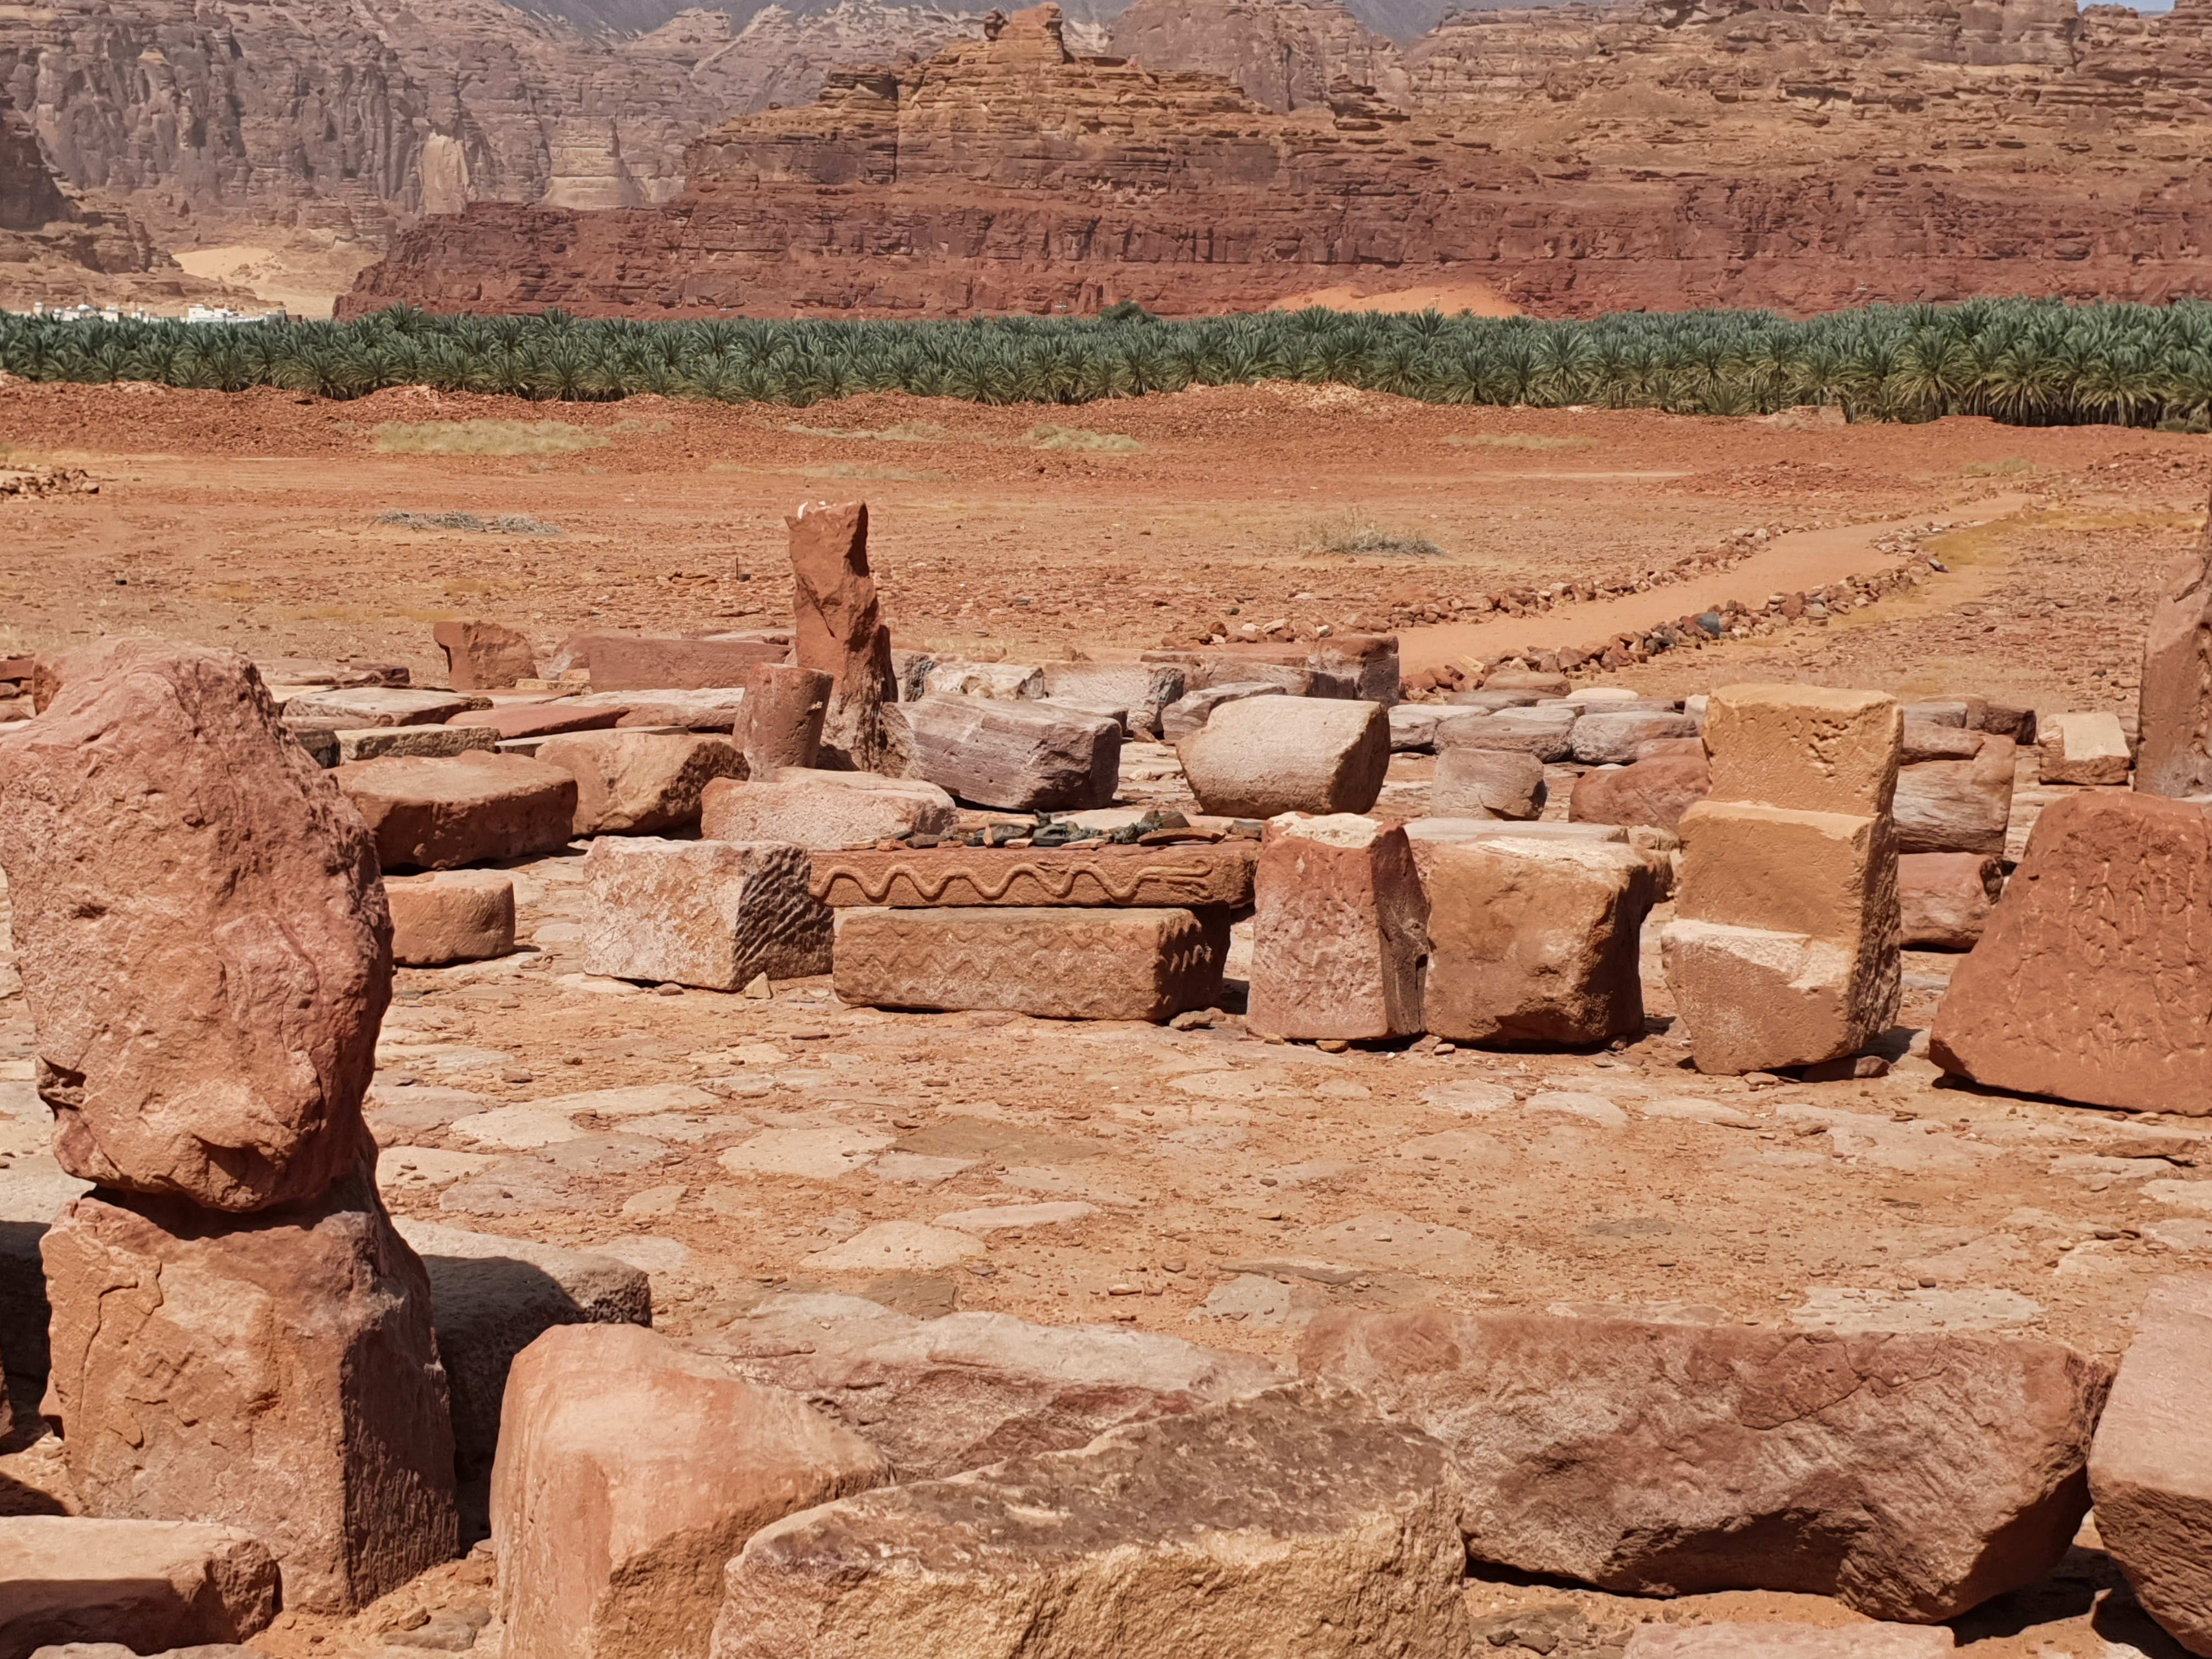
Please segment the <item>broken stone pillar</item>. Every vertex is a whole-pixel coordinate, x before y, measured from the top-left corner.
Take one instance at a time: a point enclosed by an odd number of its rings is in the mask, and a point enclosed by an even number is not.
[[[748,671],[736,732],[747,767],[741,775],[761,781],[771,779],[781,768],[816,768],[827,714],[836,685],[832,675],[817,669],[789,664],[762,664]]]
[[[2145,641],[2138,704],[2139,725],[2135,787],[2141,793],[2178,799],[2212,793],[2212,520],[2194,548],[2172,560],[2162,577],[2160,602],[2153,612]]]
[[[834,926],[830,910],[809,891],[811,864],[805,849],[789,844],[636,837],[596,839],[586,858],[585,970],[590,974],[734,992],[763,973],[775,981],[829,972]]]
[[[1728,1074],[1816,1063],[1854,1052],[1889,1027],[1902,994],[1893,802],[1902,737],[1898,703],[1884,694],[1793,685],[1746,685],[1712,694],[1705,731],[1712,787],[1709,798],[1686,809],[1678,823],[1684,849],[1675,920],[1661,939],[1666,969],[1701,1072]]]
[[[884,721],[884,707],[896,702],[896,683],[891,662],[890,630],[883,624],[867,555],[868,514],[864,502],[805,503],[787,519],[794,579],[796,640],[792,659],[797,666],[831,675],[834,685],[825,711],[817,763],[832,769],[895,773],[892,732]]]
[[[471,691],[514,687],[519,679],[535,677],[537,672],[532,647],[526,635],[504,625],[477,620],[450,620],[434,624],[432,637],[447,659],[448,684],[456,690]]]
[[[1286,813],[1268,822],[1255,877],[1254,942],[1248,1022],[1255,1031],[1303,1039],[1372,1040],[1423,1030],[1421,963],[1425,946],[1426,902],[1404,828],[1351,813],[1315,817]]]

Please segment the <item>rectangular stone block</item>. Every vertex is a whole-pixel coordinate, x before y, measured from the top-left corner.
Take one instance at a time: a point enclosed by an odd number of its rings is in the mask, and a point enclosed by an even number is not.
[[[392,921],[393,962],[405,966],[441,966],[457,962],[484,960],[511,954],[515,945],[515,905],[513,879],[502,872],[453,870],[412,878],[386,878],[384,887]]]
[[[289,720],[337,720],[347,728],[443,724],[454,716],[478,708],[485,700],[465,693],[397,687],[370,686],[319,690],[292,696],[283,702],[283,712]]]
[[[2003,853],[2014,793],[2017,746],[2010,738],[1993,734],[1964,732],[1973,750],[1969,758],[1932,760],[1901,767],[1893,807],[1900,852],[1907,854],[1966,853],[1996,854]]]
[[[1264,696],[1232,702],[1216,709],[1204,727],[1180,741],[1176,749],[1190,787],[1205,812],[1236,817],[1266,818],[1288,812],[1363,813],[1373,806],[1386,775],[1390,755],[1388,716],[1380,702]]]
[[[1297,1038],[1364,1040],[1411,1034],[1424,1030],[1420,964],[1425,945],[1426,902],[1404,828],[1349,813],[1312,817],[1287,813],[1269,822],[1255,876],[1254,939],[1248,1023],[1256,1031]]]
[[[1957,1650],[1952,1631],[1943,1626],[1875,1623],[1832,1628],[1798,1624],[1729,1623],[1692,1626],[1641,1625],[1631,1635],[1623,1659],[1944,1659]]]
[[[1639,929],[1660,893],[1655,875],[1642,856],[1626,845],[1495,839],[1432,845],[1424,874],[1428,900],[1429,961],[1423,1006],[1427,1030],[1443,1037],[1481,1044],[1596,1044],[1619,1036],[1642,1036],[1645,1027],[1639,963]]]
[[[677,841],[641,836],[595,839],[586,859],[585,972],[614,977],[734,992],[763,972],[773,981],[811,976],[830,970],[832,913],[806,889],[810,871],[805,849],[782,843]]]
[[[515,702],[458,717],[451,723],[491,728],[501,741],[526,738],[545,738],[559,734],[601,730],[614,726],[624,714],[621,706],[588,705],[564,698]]]
[[[389,757],[448,757],[473,750],[491,750],[500,739],[500,732],[492,726],[433,725],[341,729],[331,733],[336,744],[336,763],[342,764]]]
[[[1009,907],[1000,908],[841,910],[838,914],[834,983],[841,1000],[854,1005],[949,1010],[1005,1010],[1046,1018],[1161,1022],[1182,1011],[1209,1006],[1218,997],[1228,944],[1225,915],[1204,919],[1183,908]]]
[[[1032,664],[1006,662],[986,663],[939,657],[923,676],[922,695],[971,696],[999,700],[1036,700],[1046,696],[1046,681],[1042,668]]]
[[[601,633],[579,636],[563,644],[562,653],[587,662],[593,692],[660,689],[682,690],[729,687],[743,684],[745,670],[755,663],[787,661],[792,649],[787,642],[740,637],[697,638]]]
[[[473,752],[448,758],[387,757],[337,767],[330,773],[368,824],[383,869],[447,869],[483,860],[512,858],[559,849],[569,842],[577,793],[575,778],[565,769],[520,756]]]
[[[1677,827],[1684,848],[1676,914],[1683,919],[1806,935],[1856,950],[1863,939],[1889,939],[1893,954],[1897,925],[1895,835],[1888,819],[1708,799],[1686,810]]]
[[[535,678],[537,672],[532,645],[526,635],[501,624],[486,621],[453,619],[434,624],[432,639],[446,657],[448,683],[457,690],[468,691],[514,687],[519,679]]]
[[[1758,803],[1799,810],[1874,817],[1891,811],[1902,740],[1902,714],[1896,698],[1877,692],[1795,684],[1748,684],[1723,688],[1710,695],[1704,732],[1712,774],[1711,799]]]
[[[958,808],[945,788],[921,779],[895,779],[863,772],[836,772],[786,766],[769,779],[726,780],[708,783],[702,797],[701,834],[707,839],[738,842],[781,842],[817,850],[836,850],[914,833],[938,836],[950,831],[958,821]]]
[[[1723,1075],[1816,1063],[1854,1052],[1885,1031],[1894,1019],[1902,991],[1895,925],[1887,935],[1887,952],[1870,946],[1871,935],[1863,936],[1861,950],[1802,934],[1680,919],[1666,927],[1661,942],[1666,975],[1693,1042],[1693,1060],[1701,1072]]]
[[[2130,746],[2117,714],[2097,712],[2058,714],[2042,723],[2038,740],[2040,782],[2045,785],[2121,785],[2128,781],[2131,762]]]
[[[887,721],[903,723],[910,739],[907,776],[922,778],[975,805],[1008,811],[1083,810],[1110,804],[1118,783],[1121,729],[1115,720],[1042,708],[1033,703],[933,695],[884,710]]]
[[[1286,692],[1285,688],[1269,682],[1246,680],[1191,690],[1161,711],[1160,731],[1163,740],[1174,744],[1203,728],[1217,708],[1250,697],[1297,694]]]
[[[592,691],[562,700],[574,706],[589,708],[616,707],[620,712],[615,724],[620,727],[676,726],[695,731],[733,733],[744,708],[745,693],[743,685],[695,688],[654,687],[610,692]]]
[[[2004,885],[2001,863],[1994,856],[1969,853],[1903,854],[1899,859],[1899,890],[1901,941],[1905,948],[1971,950],[1980,939]]]
[[[967,908],[987,906],[1173,908],[1243,907],[1251,903],[1257,842],[1235,841],[1210,844],[1045,849],[946,848],[896,851],[816,852],[811,890],[832,907]]]
[[[1148,736],[1159,737],[1163,710],[1180,699],[1186,691],[1185,676],[1178,667],[1164,664],[1079,661],[1046,663],[1042,667],[1048,696],[1096,705],[1126,707],[1130,727]]]
[[[2212,1651],[2212,1279],[2168,1277],[2155,1280],[2135,1322],[2135,1332],[2097,1428],[2087,1468],[2100,1535],[2144,1607],[2181,1645],[2196,1653]]]
[[[576,780],[577,799],[571,829],[575,836],[655,832],[687,826],[700,821],[702,792],[712,781],[744,776],[746,761],[733,740],[720,735],[617,730],[575,732],[549,738],[538,749],[536,759],[568,772]]]
[[[1640,745],[1650,741],[1698,736],[1699,723],[1692,717],[1670,709],[1637,708],[1616,711],[1599,703],[1578,717],[1571,730],[1573,758],[1587,765],[1626,764],[1637,760]]]
[[[0,1653],[19,1659],[45,1647],[76,1644],[114,1644],[129,1652],[157,1654],[180,1648],[243,1644],[268,1626],[279,1607],[279,1574],[264,1545],[241,1529],[197,1522],[25,1515],[0,1517]]]
[[[1431,811],[1442,817],[1526,821],[1537,819],[1548,796],[1543,763],[1529,753],[1491,750],[1449,742],[1440,748],[1431,792]]]

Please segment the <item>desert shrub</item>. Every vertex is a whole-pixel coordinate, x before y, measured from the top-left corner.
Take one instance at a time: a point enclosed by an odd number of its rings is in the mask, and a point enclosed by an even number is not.
[[[567,453],[609,445],[611,440],[605,434],[570,424],[549,420],[532,422],[478,419],[456,422],[383,422],[375,428],[373,443],[378,453],[491,456],[540,456]]]
[[[1378,526],[1370,516],[1355,509],[1346,509],[1308,521],[1298,539],[1301,550],[1309,553],[1345,556],[1414,558],[1440,558],[1449,556],[1443,549],[1424,536]]]
[[[561,527],[517,514],[486,520],[469,512],[419,513],[402,511],[388,511],[379,515],[378,523],[412,531],[455,531],[475,533],[501,533],[544,536],[562,535]]]
[[[1529,434],[1449,434],[1443,440],[1446,443],[1460,447],[1497,447],[1537,451],[1564,451],[1598,447],[1596,440],[1585,437],[1547,436]]]
[[[1030,428],[1024,435],[1025,441],[1040,448],[1066,451],[1115,453],[1136,453],[1143,447],[1140,443],[1127,435],[1042,423]]]
[[[1971,477],[2009,477],[2032,471],[2032,464],[2023,457],[2011,456],[1991,461],[1969,463],[1961,467],[1962,475]]]

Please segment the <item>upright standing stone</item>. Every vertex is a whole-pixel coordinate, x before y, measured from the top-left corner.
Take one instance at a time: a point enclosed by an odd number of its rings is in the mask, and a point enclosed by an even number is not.
[[[1817,1062],[1850,1054],[1887,1029],[1902,994],[1894,803],[1902,726],[1897,702],[1883,694],[1815,687],[1753,685],[1726,689],[1711,696],[1706,726],[1712,793],[1683,812],[1677,827],[1685,848],[1675,920],[1662,935],[1662,957],[1701,1071],[1727,1074]]]
[[[2135,788],[2142,793],[2176,799],[2212,793],[2212,519],[2194,548],[2176,556],[2163,573],[2160,602],[2153,612],[2146,637],[2140,684]]]
[[[73,1486],[87,1512],[110,1518],[206,1521],[239,1527],[264,1541],[279,1559],[286,1606],[337,1613],[359,1608],[455,1553],[458,1526],[447,1382],[434,1343],[428,1285],[422,1263],[393,1229],[377,1196],[366,1144],[356,1170],[325,1195],[246,1217],[215,1214],[179,1200],[99,1193],[68,1203],[41,1245],[53,1306],[47,1413],[58,1420]]]
[[[2131,762],[2129,742],[2117,714],[2106,710],[2058,714],[2043,724],[2039,735],[2039,781],[2045,785],[2118,786],[2128,783]]]
[[[2136,1334],[2119,1369],[2092,1446],[2088,1474],[2100,1534],[2107,1550],[2122,1567],[2142,1606],[2185,1647],[2197,1654],[2212,1654],[2212,1279],[2199,1277],[2157,1279],[2136,1320]]]
[[[796,665],[830,674],[835,684],[824,716],[819,763],[836,769],[896,772],[883,707],[897,700],[889,629],[883,624],[867,554],[868,512],[864,502],[805,503],[787,520],[793,572],[797,638],[792,658]]]
[[[833,933],[832,912],[809,891],[811,865],[805,849],[789,844],[636,838],[595,840],[584,863],[589,907],[585,925],[585,969],[592,974],[732,992],[764,972],[774,981],[829,972]]]
[[[46,714],[0,739],[0,859],[11,884],[15,951],[36,1030],[38,1089],[56,1118],[55,1155],[69,1172],[112,1188],[178,1196],[238,1212],[317,1196],[353,1166],[365,1136],[359,1111],[391,983],[390,921],[370,836],[337,784],[289,738],[251,663],[228,653],[125,640],[78,664]]]
[[[817,765],[828,710],[836,687],[832,675],[817,669],[790,664],[763,664],[748,672],[744,700],[733,733],[738,738],[746,763],[745,776],[757,780],[769,780],[782,767],[812,769]]]
[[[471,691],[514,687],[519,679],[535,677],[536,670],[532,647],[526,635],[495,623],[470,620],[449,620],[434,625],[433,640],[446,656],[449,684],[457,690]]]
[[[1248,1022],[1253,1030],[1294,1038],[1364,1040],[1412,1034],[1424,1029],[1420,966],[1425,943],[1426,903],[1404,828],[1349,813],[1313,817],[1287,813],[1269,821],[1255,877],[1255,926]]]

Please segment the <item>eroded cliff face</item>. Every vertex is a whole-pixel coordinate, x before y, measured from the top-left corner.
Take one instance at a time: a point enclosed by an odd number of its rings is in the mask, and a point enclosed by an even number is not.
[[[1403,53],[1394,40],[1371,31],[1339,0],[1310,0],[1289,5],[1279,0],[1133,0],[1112,25],[1112,54],[1157,69],[1207,73],[1227,78],[1254,102],[1279,112],[1324,106],[1329,84],[1341,79],[1371,87],[1393,106],[1407,103],[1412,88]]]

